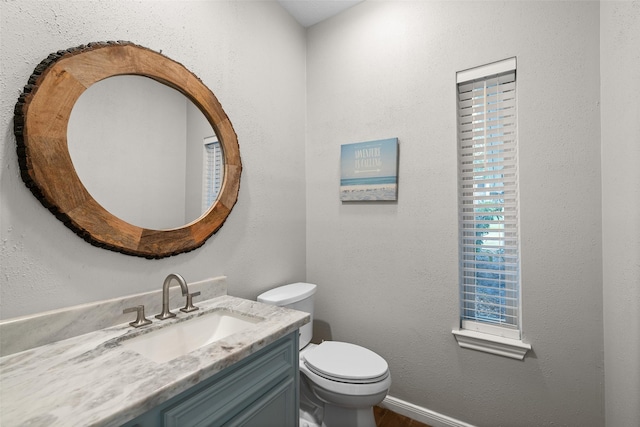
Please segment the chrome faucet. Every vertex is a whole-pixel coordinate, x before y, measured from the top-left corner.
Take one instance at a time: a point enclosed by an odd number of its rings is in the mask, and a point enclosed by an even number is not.
[[[163,285],[163,295],[162,312],[154,317],[158,319],[163,320],[169,318],[175,317],[177,315],[171,312],[169,308],[169,291],[170,285],[172,280],[175,279],[181,287],[182,295],[186,297],[189,295],[189,292],[187,284],[184,278],[180,274],[171,273],[165,278]]]

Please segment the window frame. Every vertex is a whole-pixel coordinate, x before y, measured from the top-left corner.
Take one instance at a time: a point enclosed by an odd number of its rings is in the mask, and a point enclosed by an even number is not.
[[[522,360],[531,346],[521,341],[522,323],[520,269],[517,144],[517,94],[516,57],[512,58],[465,70],[456,73],[457,148],[458,152],[459,246],[459,328],[452,331],[460,346]],[[477,191],[481,186],[473,186],[471,197],[463,186],[468,175],[464,178],[463,165],[468,168],[476,163],[463,162],[464,153],[462,133],[464,126],[460,124],[461,113],[459,86],[480,83],[484,88],[483,100],[487,93],[487,83],[501,76],[513,74],[513,88],[514,98],[512,123],[514,134],[513,143],[505,143],[506,137],[500,137],[499,160],[497,164],[501,166],[500,181],[501,186],[510,181],[508,189],[514,191],[512,207],[516,210],[507,216],[505,191],[497,193],[502,196],[488,195],[496,193]],[[479,267],[477,255],[468,259],[469,247],[475,248],[473,253],[479,253],[477,247],[485,246],[486,240],[496,239],[497,248],[506,248],[515,254],[515,262],[506,262],[504,257],[500,256],[501,261],[490,260],[486,263],[500,267],[495,283],[506,283],[496,288],[501,290],[492,296],[485,294],[486,300],[499,300],[493,313],[485,309],[489,315],[480,316],[478,306],[491,306],[492,304],[479,302],[476,291],[481,288],[491,289],[494,285],[480,285],[478,279],[486,265]],[[487,215],[495,217],[490,220],[477,215],[475,198],[501,198],[501,215]],[[474,224],[478,221],[498,224],[497,237],[468,243],[479,235],[486,236],[487,232],[479,232],[477,227],[486,227],[486,224]],[[487,154],[493,154],[493,150],[487,148],[485,135],[482,139],[484,159],[478,164],[482,170],[491,170],[491,160],[486,160]],[[507,178],[502,167],[510,162],[509,167],[513,168],[513,179]],[[505,249],[488,249],[489,254],[503,254]],[[488,124],[486,107],[480,123]],[[474,206],[471,216],[465,206]],[[469,228],[468,217],[472,217],[473,226]],[[483,177],[482,185],[486,185],[487,178]],[[512,152],[502,150],[506,145]],[[485,133],[491,126],[483,126]],[[483,101],[483,108],[489,104]],[[506,160],[510,155],[512,159]]]

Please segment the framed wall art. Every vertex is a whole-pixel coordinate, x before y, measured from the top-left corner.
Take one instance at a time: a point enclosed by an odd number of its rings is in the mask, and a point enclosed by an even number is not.
[[[398,190],[398,138],[379,140],[341,145],[341,166],[340,195],[341,201],[396,201]]]

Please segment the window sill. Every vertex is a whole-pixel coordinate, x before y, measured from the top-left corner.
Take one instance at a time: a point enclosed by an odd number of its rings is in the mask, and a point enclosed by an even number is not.
[[[521,340],[506,338],[468,330],[453,330],[452,332],[461,348],[466,348],[506,357],[523,360],[527,352],[531,349],[531,345],[523,343]]]

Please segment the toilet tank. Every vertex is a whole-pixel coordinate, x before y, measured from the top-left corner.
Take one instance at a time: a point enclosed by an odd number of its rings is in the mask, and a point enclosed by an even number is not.
[[[289,308],[309,313],[311,317],[311,321],[300,328],[300,332],[299,349],[303,348],[311,341],[312,335],[314,308],[314,296],[317,286],[314,284],[300,282],[277,287],[263,293],[257,297],[257,301],[267,304]]]

